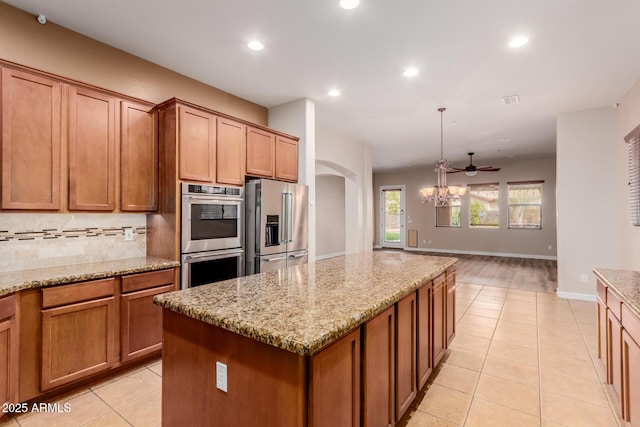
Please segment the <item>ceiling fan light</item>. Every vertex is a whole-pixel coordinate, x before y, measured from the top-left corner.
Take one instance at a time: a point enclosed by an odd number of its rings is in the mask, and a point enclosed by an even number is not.
[[[477,170],[472,170],[474,171],[465,171],[465,175],[468,176],[472,177],[473,176],[477,175]]]
[[[420,189],[420,193],[423,198],[433,197],[433,196],[435,192],[435,187],[427,187]]]

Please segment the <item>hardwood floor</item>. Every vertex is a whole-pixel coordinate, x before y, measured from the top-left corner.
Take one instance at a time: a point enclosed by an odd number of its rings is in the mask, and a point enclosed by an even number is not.
[[[557,289],[557,261],[551,260],[476,255],[436,253],[432,252],[415,252],[433,256],[449,256],[458,258],[457,271],[457,278],[458,282],[542,292],[554,293]]]

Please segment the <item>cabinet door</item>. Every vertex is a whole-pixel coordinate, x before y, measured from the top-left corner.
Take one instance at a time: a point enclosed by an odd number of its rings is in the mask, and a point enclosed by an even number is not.
[[[183,106],[179,106],[178,130],[179,148],[179,175],[180,179],[206,182],[213,182],[215,177],[216,123],[216,117],[210,114],[191,108]]]
[[[640,347],[624,329],[622,336],[623,377],[623,393],[624,399],[623,406],[624,410],[623,415],[624,419],[632,425],[638,425],[640,422]]]
[[[433,283],[433,366],[435,368],[444,355],[446,344],[446,290],[444,274],[437,277]]]
[[[115,99],[110,96],[84,89],[71,87],[69,101],[69,210],[112,211],[115,207],[115,109]]]
[[[337,426],[346,427],[356,427],[360,425],[360,329],[357,329],[311,357],[310,376],[309,415],[310,427],[333,427]]]
[[[274,174],[275,140],[275,135],[265,131],[247,126],[246,161],[246,171],[247,175],[270,178],[273,178]]]
[[[395,387],[396,393],[396,420],[400,420],[414,399],[417,393],[416,384],[416,296],[415,292],[400,300],[396,305],[396,383]]]
[[[60,206],[61,129],[60,125],[61,107],[61,84],[55,81],[15,70],[2,68],[2,209],[13,209],[59,210]]]
[[[602,368],[606,369],[607,363],[607,319],[606,317],[607,313],[607,309],[605,304],[599,297],[597,300],[598,332],[598,358]]]
[[[14,295],[6,298],[0,299],[0,404],[5,402],[18,403],[18,374],[19,370],[18,357],[19,352],[18,341],[19,333],[15,314],[16,308],[16,299]],[[0,412],[0,418],[4,415]]]
[[[114,296],[90,301],[48,309],[42,311],[42,363],[41,386],[43,391],[83,378],[87,376],[110,368],[115,362],[114,330],[115,326]]]
[[[121,106],[121,211],[157,211],[158,195],[158,150],[156,133],[157,123],[157,115],[146,106],[122,101]]]
[[[607,329],[608,357],[607,376],[609,381],[613,386],[614,391],[622,402],[622,358],[621,351],[622,327],[618,319],[613,314],[611,310],[607,310]]]
[[[364,341],[363,380],[364,396],[363,403],[364,427],[385,426],[392,426],[394,422],[394,385],[395,321],[394,308],[392,307],[366,323],[364,329]]]
[[[121,300],[121,361],[125,362],[149,354],[162,348],[162,308],[153,303],[153,296],[172,291],[176,288],[172,285],[168,285],[122,295]]]
[[[433,369],[432,338],[432,305],[433,301],[432,294],[432,283],[430,282],[417,290],[417,329],[416,334],[417,346],[417,386],[420,390],[427,381]]]
[[[216,182],[221,184],[244,185],[244,156],[246,141],[246,128],[244,124],[223,118],[218,118],[216,157]]]
[[[276,136],[275,157],[275,178],[277,179],[295,182],[298,182],[298,141],[280,136]]]
[[[455,330],[456,314],[455,309],[456,305],[455,301],[456,291],[456,271],[453,269],[446,272],[446,282],[447,286],[446,301],[446,343],[447,347],[450,345],[455,335]]]

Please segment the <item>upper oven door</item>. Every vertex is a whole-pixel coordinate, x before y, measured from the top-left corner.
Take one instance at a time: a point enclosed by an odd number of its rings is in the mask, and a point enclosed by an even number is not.
[[[243,247],[243,200],[236,200],[206,196],[182,195],[182,253],[238,248]]]

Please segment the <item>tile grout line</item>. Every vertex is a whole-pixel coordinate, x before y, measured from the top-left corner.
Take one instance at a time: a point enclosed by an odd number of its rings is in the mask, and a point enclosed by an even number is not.
[[[113,412],[118,416],[123,419],[126,423],[133,427],[136,427],[130,422],[121,414],[107,402],[103,399],[96,393],[92,390],[90,389],[91,392],[101,401]]]

